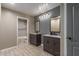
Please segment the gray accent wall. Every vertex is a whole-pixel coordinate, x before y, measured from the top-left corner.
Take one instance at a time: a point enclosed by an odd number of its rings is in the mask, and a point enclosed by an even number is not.
[[[40,33],[44,34],[48,34],[50,30],[50,26],[49,28],[50,22],[49,24],[50,20],[49,22],[50,19],[43,19],[41,20],[40,18]]]
[[[42,14],[35,17],[35,20],[39,20],[40,22],[40,33],[43,34],[49,34],[50,32],[50,26],[51,28],[50,23],[52,17],[60,16],[60,6],[55,7],[57,8],[52,9],[47,12],[46,11],[46,14],[50,14],[50,17],[49,18],[45,18],[39,19],[39,17],[45,14],[45,13]]]

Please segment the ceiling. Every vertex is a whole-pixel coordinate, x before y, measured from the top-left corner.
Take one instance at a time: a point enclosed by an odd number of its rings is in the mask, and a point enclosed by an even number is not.
[[[40,15],[40,14],[45,12],[56,7],[57,6],[61,4],[57,3],[13,3],[15,4],[7,3],[2,3],[1,6],[12,10],[17,11],[22,13],[27,14],[31,16],[35,16]]]

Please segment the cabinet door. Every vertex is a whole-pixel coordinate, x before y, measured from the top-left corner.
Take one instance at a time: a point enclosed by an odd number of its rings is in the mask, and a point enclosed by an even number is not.
[[[46,37],[43,37],[43,46],[45,51],[48,51],[49,46],[48,45],[48,39],[50,38]]]
[[[59,56],[60,54],[60,39],[58,38],[53,38],[55,39],[54,42],[54,51],[55,55]]]
[[[39,45],[41,44],[41,35],[39,33],[36,38],[36,42],[38,46]]]
[[[43,40],[44,46],[44,50],[54,55],[54,40],[50,37],[44,37],[44,42]]]
[[[54,55],[54,39],[51,37],[49,37],[48,42],[48,46],[49,48],[48,49],[50,53]]]
[[[30,43],[35,44],[36,40],[36,36],[31,34],[30,35]]]

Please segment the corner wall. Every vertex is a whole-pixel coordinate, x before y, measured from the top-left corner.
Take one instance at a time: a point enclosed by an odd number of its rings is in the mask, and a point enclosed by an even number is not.
[[[28,18],[29,23],[28,24],[29,26],[28,27],[29,31],[28,34],[34,32],[34,18],[30,16],[23,14],[13,11],[10,10],[5,8],[1,8],[1,15],[0,28],[0,49],[2,49],[14,46],[17,44],[17,16],[19,16],[23,17]]]

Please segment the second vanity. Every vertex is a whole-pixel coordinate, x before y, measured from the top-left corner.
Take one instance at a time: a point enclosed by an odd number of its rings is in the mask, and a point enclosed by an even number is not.
[[[60,56],[60,38],[62,38],[58,35],[53,35],[45,34],[47,35],[43,35],[43,49],[48,52],[52,54],[52,55],[59,56]]]
[[[41,45],[41,34],[39,33],[31,33],[30,35],[30,39],[29,40],[30,44],[32,44],[37,46]]]

